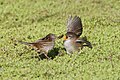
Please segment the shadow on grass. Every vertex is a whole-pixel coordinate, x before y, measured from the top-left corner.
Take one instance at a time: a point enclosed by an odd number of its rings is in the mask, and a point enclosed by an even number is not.
[[[55,48],[48,53],[48,57],[51,59],[53,59],[57,56],[59,55],[59,48]],[[40,60],[47,59],[45,55],[43,54],[41,54],[37,56],[32,56],[32,58],[38,58]]]

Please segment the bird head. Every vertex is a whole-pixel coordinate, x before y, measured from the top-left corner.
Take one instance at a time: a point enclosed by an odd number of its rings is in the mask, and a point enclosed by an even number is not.
[[[78,36],[74,33],[70,32],[67,32],[63,37],[64,41],[67,40],[76,40]]]
[[[41,39],[44,40],[55,41],[56,37],[55,34],[50,33],[45,37]]]

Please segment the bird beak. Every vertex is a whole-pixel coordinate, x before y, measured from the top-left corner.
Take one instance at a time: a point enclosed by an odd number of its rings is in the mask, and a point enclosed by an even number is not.
[[[62,35],[64,34],[60,35],[56,38],[60,39],[63,38],[64,35]]]
[[[67,40],[67,38],[65,34],[63,37],[64,40]]]

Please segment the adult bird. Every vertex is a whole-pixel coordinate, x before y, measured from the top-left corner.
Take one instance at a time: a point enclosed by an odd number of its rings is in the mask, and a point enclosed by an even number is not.
[[[54,48],[55,42],[56,37],[55,34],[49,33],[49,34],[45,36],[45,37],[38,40],[34,42],[26,42],[18,41],[22,44],[24,44],[30,46],[39,53],[43,54],[42,53],[46,56],[46,58],[50,59],[47,54],[48,54],[48,52]]]

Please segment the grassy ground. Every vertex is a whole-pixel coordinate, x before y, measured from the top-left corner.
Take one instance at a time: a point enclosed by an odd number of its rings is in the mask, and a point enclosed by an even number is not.
[[[0,0],[0,79],[3,80],[34,80],[32,79],[39,80],[120,80],[120,5],[119,7],[120,1],[118,0]],[[29,42],[34,41],[48,34],[49,33],[54,33],[57,35],[64,33],[65,33],[66,27],[66,21],[69,15],[76,15],[81,16],[82,21],[83,25],[83,32],[82,36],[87,36],[89,40],[90,41],[91,41],[93,45],[93,49],[85,48],[81,51],[81,54],[74,54],[70,56],[62,49],[63,47],[63,41],[61,40],[56,41],[56,45],[55,48],[60,50],[59,51],[59,52],[65,54],[62,56],[56,56],[53,60],[49,60],[49,61],[45,59],[40,61],[36,58],[32,58],[30,57],[37,54],[36,52],[31,50],[27,47],[18,43],[16,43],[16,40],[28,41]]]

